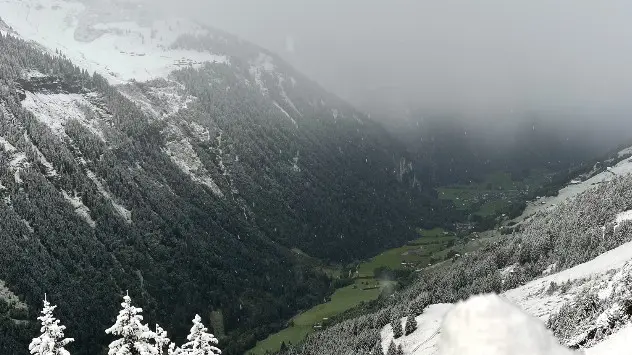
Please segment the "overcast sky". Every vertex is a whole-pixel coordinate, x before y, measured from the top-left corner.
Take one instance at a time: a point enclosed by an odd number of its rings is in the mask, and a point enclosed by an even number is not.
[[[327,88],[357,104],[376,99],[368,93],[380,88],[380,100],[408,104],[412,107],[433,110],[475,110],[520,111],[547,108],[596,111],[628,109],[632,102],[632,1],[604,0],[462,0],[224,0],[180,0],[173,2],[178,8],[212,25],[247,39],[278,53]]]

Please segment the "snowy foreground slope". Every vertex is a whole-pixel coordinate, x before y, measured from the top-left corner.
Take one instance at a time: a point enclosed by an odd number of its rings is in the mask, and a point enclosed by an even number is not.
[[[622,354],[629,350],[626,341],[632,333],[627,306],[632,278],[632,242],[627,242],[588,261],[568,269],[546,275],[503,293],[500,297],[492,296],[475,298],[471,301],[457,305],[447,304],[436,304],[428,306],[416,319],[419,328],[411,334],[394,340],[392,326],[387,324],[381,331],[382,350],[386,352],[391,341],[401,346],[405,354],[425,355],[438,354],[496,354],[491,350],[489,342],[506,351],[497,354],[570,354],[565,348],[560,350],[557,345],[548,345],[552,338],[555,343],[560,342],[564,345],[578,347],[588,355]],[[550,332],[541,333],[545,323],[563,308],[572,309],[586,294],[595,295],[596,300],[610,306],[594,315],[587,315],[574,325],[573,336],[569,339],[555,339]],[[559,197],[551,198],[544,207],[544,211],[553,209],[557,204],[566,203],[586,191],[617,176],[626,176],[632,169],[632,163],[628,158],[603,172],[581,183],[573,184],[561,190]],[[610,228],[615,231],[631,219],[632,212],[627,209],[607,218],[603,230]],[[524,317],[521,312],[533,316],[516,330],[521,336],[511,337],[504,326]],[[521,343],[524,337],[541,336],[541,349],[533,349]],[[477,332],[473,327],[488,327],[487,331]],[[552,264],[547,270],[555,270],[556,266]],[[400,320],[405,327],[406,318]],[[534,213],[532,209],[524,214]],[[520,349],[530,349],[526,353]]]
[[[530,282],[525,285],[503,293],[502,299],[514,305],[531,316],[540,318],[540,321],[546,321],[550,315],[559,310],[561,306],[586,288],[597,289],[601,297],[608,298],[618,281],[616,271],[625,267],[632,259],[632,242],[603,254],[595,259],[567,270]],[[450,304],[436,304],[428,307],[422,315],[416,317],[418,328],[414,333],[394,340],[397,345],[401,344],[405,354],[425,355],[438,354],[455,354],[459,352],[440,352],[440,343],[450,341],[455,334],[451,335],[446,339],[443,334],[447,330],[452,333],[461,332],[464,337],[470,336],[471,327],[453,328],[451,324],[445,325],[446,315],[450,322],[458,322],[458,317],[479,317],[481,322],[490,315],[475,312],[477,305],[468,313],[467,304],[458,306],[466,310],[454,310],[455,306]],[[596,355],[613,354],[613,350],[625,338],[625,334],[632,334],[632,328],[627,326],[602,342],[587,350],[587,354]],[[491,301],[485,307],[498,307],[499,318],[495,320],[500,323],[514,319],[505,311],[509,308],[505,303]],[[572,286],[563,295],[559,292],[547,293],[551,281],[559,284],[570,282]],[[381,332],[383,349],[387,349],[393,337],[391,326],[387,325]],[[533,325],[538,328],[543,327],[543,323],[533,318]],[[490,333],[494,333],[503,327],[495,326]],[[504,340],[512,342],[517,339],[508,337]],[[508,352],[503,354],[522,354],[518,352]],[[558,354],[554,352],[545,352],[541,354]],[[488,339],[494,341],[499,339]]]

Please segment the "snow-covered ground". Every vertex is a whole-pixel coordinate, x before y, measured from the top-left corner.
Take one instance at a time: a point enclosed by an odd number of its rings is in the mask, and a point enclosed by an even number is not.
[[[522,286],[505,292],[502,297],[519,307],[528,314],[539,319],[543,322],[556,312],[567,302],[584,290],[589,289],[597,292],[600,298],[605,299],[609,297],[617,287],[624,275],[632,266],[632,241],[605,253],[592,260],[576,266],[532,281]],[[410,335],[394,340],[397,345],[401,344],[405,354],[424,355],[433,355],[440,354],[438,342],[441,337],[441,325],[446,315],[454,306],[450,304],[430,305],[421,315],[417,317],[418,329]],[[586,350],[588,355],[606,355],[624,353],[611,350],[623,345],[626,334],[632,335],[632,327],[627,326],[592,348]],[[381,331],[383,348],[385,351],[393,338],[391,326],[387,325]],[[564,291],[556,290],[550,293],[549,288],[552,282],[558,286],[568,282],[568,288]],[[404,324],[406,319],[401,319]],[[511,352],[505,354],[515,354]]]
[[[6,24],[10,26],[23,38],[37,42],[53,53],[59,49],[75,64],[92,72],[98,72],[115,84],[123,83],[132,79],[143,81],[159,77],[165,77],[172,71],[181,67],[198,66],[206,62],[229,63],[226,56],[207,52],[172,48],[174,41],[182,34],[200,35],[208,33],[205,29],[191,22],[180,19],[155,21],[142,24],[129,20],[130,16],[122,9],[100,9],[88,8],[80,2],[71,0],[0,0],[0,15]]]
[[[522,219],[526,216],[529,216],[538,211],[552,208],[567,199],[572,198],[589,189],[597,185],[611,180],[615,177],[625,175],[632,173],[632,159],[624,159],[614,166],[608,168],[604,171],[584,181],[566,186],[560,190],[558,196],[552,197],[546,197],[538,199],[527,204],[527,207],[522,215],[516,219],[518,220]],[[632,151],[632,147],[631,147],[621,151],[619,154],[623,155],[621,152]]]
[[[519,308],[502,297],[495,295],[487,295],[483,296],[475,296],[464,302],[458,303],[446,316],[441,327],[439,347],[439,355],[476,355],[480,354],[493,355],[570,355],[574,353],[561,345],[542,322],[525,313]]]
[[[390,324],[386,325],[381,331],[382,347],[385,354],[392,340],[397,345],[402,345],[405,354],[436,354],[438,350],[438,344],[440,337],[440,330],[442,321],[446,314],[453,308],[453,304],[434,304],[427,307],[422,314],[416,317],[417,325],[417,330],[407,336],[403,336],[397,339],[393,339],[393,331]],[[405,317],[402,321],[402,325],[405,326]]]

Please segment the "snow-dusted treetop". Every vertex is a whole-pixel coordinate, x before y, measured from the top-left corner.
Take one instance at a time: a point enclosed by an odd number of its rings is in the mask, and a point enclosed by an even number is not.
[[[159,355],[157,348],[151,342],[156,338],[156,334],[150,330],[148,326],[142,323],[142,309],[135,307],[131,304],[131,299],[127,294],[121,304],[122,308],[113,326],[105,330],[105,332],[120,337],[109,345],[109,350],[108,355],[130,355],[134,354],[147,355]],[[136,352],[132,352],[134,348]]]
[[[33,339],[29,346],[30,353],[34,355],[69,355],[69,353],[64,347],[75,340],[72,338],[64,338],[64,334],[65,326],[59,324],[60,322],[52,314],[56,307],[55,305],[51,305],[45,298],[42,314],[38,319],[41,323],[41,335]]]
[[[182,346],[182,355],[217,355],[221,354],[221,350],[214,345],[218,345],[218,341],[213,334],[208,333],[208,329],[202,324],[200,315],[196,315],[193,320],[193,324],[190,333],[187,337],[188,342]]]
[[[557,340],[550,332],[541,321],[525,313],[516,306],[499,296],[495,295],[485,295],[481,296],[475,296],[464,302],[460,302],[446,316],[441,328],[440,355],[476,355],[480,354],[491,355],[571,355],[575,353],[560,345]]]

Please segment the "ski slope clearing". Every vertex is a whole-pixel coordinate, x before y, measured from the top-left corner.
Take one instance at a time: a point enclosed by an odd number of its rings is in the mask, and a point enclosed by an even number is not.
[[[228,63],[227,56],[176,47],[172,46],[182,34],[205,35],[210,34],[204,28],[188,21],[180,19],[156,21],[140,24],[131,20],[134,7],[110,9],[88,8],[77,1],[47,0],[0,0],[0,13],[4,22],[25,39],[37,42],[54,54],[58,49],[75,64],[92,72],[98,72],[115,85],[133,80],[144,81],[160,77],[166,77],[171,71],[184,67],[199,66],[206,62]]]

